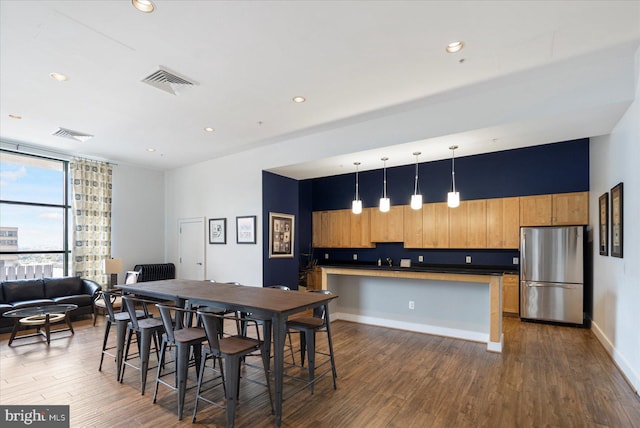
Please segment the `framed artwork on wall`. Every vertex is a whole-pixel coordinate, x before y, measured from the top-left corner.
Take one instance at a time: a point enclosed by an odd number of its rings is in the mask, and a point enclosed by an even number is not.
[[[209,219],[209,244],[226,244],[226,218],[219,218],[215,219]]]
[[[611,256],[616,257],[623,258],[623,184],[622,182],[611,189]]]
[[[599,197],[599,254],[606,256],[608,255],[608,249],[609,225],[608,210],[609,206],[608,193],[605,193]]]
[[[294,237],[295,219],[293,215],[269,212],[269,258],[293,258],[294,254]]]
[[[236,216],[236,236],[238,244],[256,244],[256,216]]]

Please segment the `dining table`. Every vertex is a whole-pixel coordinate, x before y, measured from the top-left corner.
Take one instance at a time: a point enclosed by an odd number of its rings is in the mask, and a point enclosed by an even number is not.
[[[190,305],[213,305],[223,307],[230,310],[254,314],[263,319],[271,320],[274,349],[273,353],[274,365],[273,370],[275,397],[274,403],[275,425],[280,428],[282,421],[283,387],[284,365],[284,349],[288,316],[324,305],[329,308],[328,302],[338,297],[337,295],[308,292],[286,291],[280,289],[222,283],[199,280],[170,279],[129,284],[116,285],[125,293],[165,300],[172,300],[176,306],[183,307]],[[270,329],[265,329],[264,340],[265,351],[269,354],[271,343]],[[227,426],[234,427],[235,409],[227,409]],[[224,382],[231,381],[229,376]],[[328,311],[326,315],[330,320]]]

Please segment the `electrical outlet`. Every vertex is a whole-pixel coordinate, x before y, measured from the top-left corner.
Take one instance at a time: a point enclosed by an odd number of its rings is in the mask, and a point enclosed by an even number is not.
[[[419,256],[418,257],[418,262],[423,262],[423,256],[421,255]]]
[[[415,308],[415,302],[413,301],[409,301],[409,308],[410,310],[414,310]]]
[[[512,264],[517,265],[519,264],[519,258],[517,257],[513,257]]]
[[[356,261],[357,261],[358,257],[357,254],[353,254],[353,260]]]
[[[329,259],[329,254],[327,253],[325,253],[324,256],[325,259]]]
[[[472,260],[471,256],[466,256],[465,261],[468,265],[469,264],[473,261]]]

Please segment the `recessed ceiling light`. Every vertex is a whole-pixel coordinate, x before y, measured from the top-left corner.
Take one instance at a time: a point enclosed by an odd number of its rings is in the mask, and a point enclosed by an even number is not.
[[[214,128],[210,127],[206,127],[203,129],[207,132],[214,132]]]
[[[455,53],[459,51],[464,47],[464,43],[461,41],[454,41],[456,42],[452,42],[447,45],[446,50],[449,53]]]
[[[145,13],[149,13],[153,12],[155,7],[152,1],[148,0],[132,0],[132,5],[138,10]]]
[[[60,73],[52,72],[54,73],[50,73],[50,77],[58,81],[64,81],[68,80],[68,77],[65,75]]]
[[[149,152],[154,152],[157,150],[154,148],[147,148],[146,151]]]
[[[9,114],[8,116],[13,119],[22,119],[22,116],[18,114]]]
[[[306,101],[306,98],[301,96],[297,96],[292,99],[294,103],[302,103]]]

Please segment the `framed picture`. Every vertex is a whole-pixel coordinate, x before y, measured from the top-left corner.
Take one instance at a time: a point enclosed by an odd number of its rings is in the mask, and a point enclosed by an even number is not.
[[[209,219],[209,244],[226,244],[226,218],[219,218],[215,219]]]
[[[256,216],[237,216],[236,219],[236,236],[238,244],[256,244]]]
[[[609,225],[608,210],[609,202],[608,197],[608,193],[605,193],[599,197],[599,254],[606,256],[608,255]]]
[[[294,236],[295,220],[293,215],[269,212],[269,258],[293,258],[294,254]]]
[[[623,183],[620,183],[611,189],[611,256],[616,257],[623,258]]]

